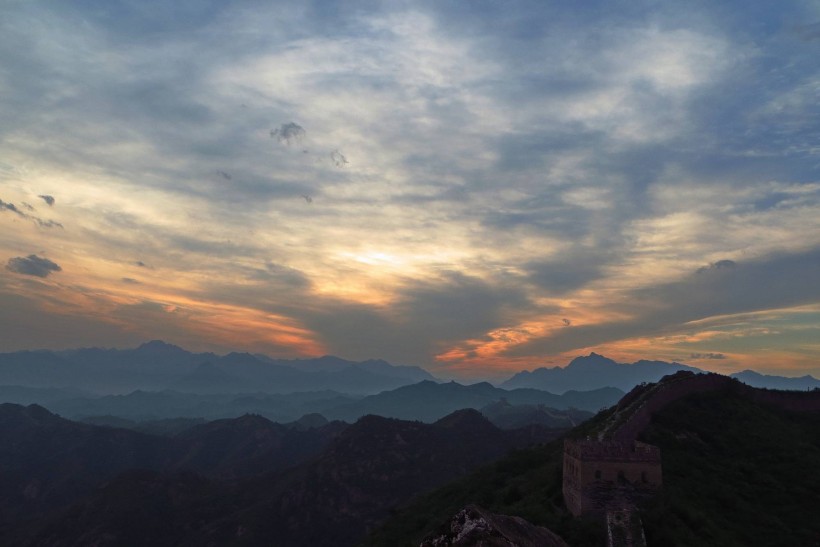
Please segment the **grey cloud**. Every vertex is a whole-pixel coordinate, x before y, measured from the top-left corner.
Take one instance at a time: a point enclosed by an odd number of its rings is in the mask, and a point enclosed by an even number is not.
[[[697,273],[704,273],[710,270],[721,269],[729,269],[734,268],[738,265],[734,261],[726,259],[723,259],[710,264],[710,265],[702,267],[697,270]]]
[[[61,266],[50,260],[33,254],[26,257],[17,257],[9,259],[5,269],[16,273],[44,278],[49,276],[52,272],[58,272],[62,270]]]
[[[55,198],[53,196],[49,195],[38,195],[39,199],[40,198],[46,203],[50,206],[53,206],[55,202]]]
[[[135,261],[134,264],[135,265],[142,268],[148,268],[148,266],[142,261]]]
[[[91,314],[59,314],[45,313],[38,302],[24,296],[0,291],[0,323],[3,327],[0,331],[0,345],[6,351],[40,348],[62,349],[86,346],[100,346],[102,340],[106,346],[133,347],[147,338],[141,333],[130,332]]]
[[[39,218],[32,219],[41,227],[48,228],[65,228],[61,223],[51,220],[43,220]]]
[[[25,219],[33,221],[39,226],[45,228],[56,228],[54,227],[64,228],[61,223],[51,220],[45,220],[33,215],[23,212],[12,203],[6,202],[0,199],[0,210],[6,210],[12,212]],[[34,210],[30,205],[26,206],[31,210]]]
[[[232,176],[228,173],[224,171],[220,170],[217,170],[216,173],[218,175],[224,179],[227,180],[232,180]]]
[[[337,149],[331,152],[330,155],[331,160],[336,167],[344,168],[349,162],[346,157]]]
[[[570,319],[564,318],[563,317],[562,322],[566,328],[567,327],[571,326],[572,323]]]
[[[120,279],[122,280],[121,281],[126,284],[141,284],[141,282],[140,281],[133,278],[128,277],[124,277]]]
[[[501,69],[489,78],[467,84],[474,102],[519,115],[510,128],[486,129],[480,114],[446,96],[450,90],[400,90],[403,103],[420,98],[426,116],[448,130],[420,139],[413,119],[398,107],[395,118],[367,129],[369,140],[385,143],[406,160],[408,186],[396,202],[423,207],[431,200],[448,200],[448,222],[479,222],[482,244],[506,230],[561,239],[572,249],[564,256],[525,263],[531,282],[560,295],[606,276],[608,247],[620,248],[624,223],[654,213],[646,192],[663,173],[682,171],[681,184],[700,179],[728,188],[726,180],[816,181],[816,154],[799,152],[798,145],[816,145],[816,101],[788,112],[760,113],[772,98],[783,96],[816,77],[817,59],[814,48],[790,49],[798,40],[776,36],[778,25],[761,21],[814,21],[801,15],[796,2],[768,6],[756,2],[754,9],[724,9],[703,2],[694,9],[659,3],[620,4],[615,18],[611,9],[577,10],[568,3],[518,3],[510,5],[439,3],[420,4],[413,9],[439,17],[438,26],[447,36],[466,41],[465,68],[474,55]],[[281,52],[288,40],[361,36],[361,20],[389,15],[392,9],[319,4],[295,11],[259,6],[253,12],[254,29],[234,28],[235,6],[180,4],[158,10],[134,10],[118,2],[90,11],[81,3],[15,3],[0,35],[0,59],[16,78],[0,115],[0,131],[5,135],[19,129],[30,154],[82,174],[88,166],[186,197],[193,195],[210,204],[215,218],[228,216],[239,225],[247,211],[270,207],[270,200],[320,196],[324,183],[301,154],[279,154],[272,166],[267,129],[299,112],[273,91],[263,98],[246,95],[227,98],[234,106],[242,100],[253,108],[226,108],[226,95],[208,80],[235,61]],[[604,62],[615,33],[644,28],[717,31],[738,51],[754,43],[752,54],[698,88],[682,108],[686,109],[681,135],[668,144],[645,145],[618,138],[619,128],[557,122],[539,105],[599,95],[605,100],[611,68]],[[178,246],[164,265],[185,262],[186,249],[223,256],[234,251],[264,257],[270,249],[232,248],[229,242],[170,241],[169,235],[153,229],[134,255],[163,257],[167,242]],[[732,288],[718,288],[718,275],[744,275],[750,265],[708,267],[677,294],[672,286],[654,287],[659,294],[671,294],[694,316],[682,294],[700,284],[731,300]],[[561,202],[560,191],[582,183],[612,189],[612,201],[606,211],[590,211]],[[636,83],[622,109],[639,102],[641,114],[668,123],[664,98]],[[353,72],[327,78],[325,89],[348,92],[363,80],[369,88],[396,85],[387,77],[374,81]],[[384,322],[398,324],[396,316],[369,307],[351,308],[335,303],[344,317],[372,317],[376,332]],[[397,297],[411,313],[436,292],[429,285]],[[125,150],[136,144],[159,154],[149,166],[139,154],[102,153],[109,144]],[[575,243],[604,232],[613,237],[587,248]],[[651,290],[635,293],[638,316],[648,315],[638,301],[655,297]],[[270,132],[285,145],[290,130],[289,122]],[[427,186],[457,178],[460,185],[440,183],[441,192],[431,199]],[[223,168],[234,174],[231,186],[216,176]],[[51,42],[80,45],[48,53]],[[816,22],[797,31],[814,40]],[[577,160],[577,169],[557,169],[566,158]],[[292,207],[296,214],[318,214],[318,208]],[[122,63],[102,63],[95,55],[123,59]],[[304,106],[309,107],[313,88],[304,88]],[[755,158],[745,152],[763,150],[770,156]],[[199,41],[217,31],[224,39]],[[498,197],[506,190],[525,199]],[[330,176],[341,178],[351,172],[332,170]],[[262,270],[259,276],[287,277]],[[134,66],[146,71],[132,78]],[[455,282],[457,293],[469,290]],[[90,146],[74,146],[73,138]],[[496,158],[481,164],[480,156]],[[675,319],[663,316],[660,325]]]
[[[271,138],[276,138],[281,143],[288,145],[297,144],[302,142],[306,136],[306,132],[304,128],[295,122],[289,122],[283,124],[279,127],[270,131]]]
[[[817,23],[801,25],[796,26],[794,30],[801,39],[808,42],[816,41],[820,40],[820,22]]]
[[[694,359],[701,360],[699,359],[717,360],[721,360],[726,359],[726,355],[721,353],[690,353],[690,359]]]
[[[603,243],[595,247],[578,247],[559,253],[547,260],[532,262],[525,266],[529,280],[545,290],[555,294],[563,294],[580,288],[605,276],[605,265],[615,258],[614,249]]]
[[[561,352],[641,336],[654,336],[691,330],[687,323],[716,316],[783,308],[817,303],[820,299],[820,285],[817,281],[817,273],[820,269],[820,247],[803,253],[774,255],[736,265],[701,269],[682,280],[633,290],[627,303],[614,310],[635,318],[631,320],[591,325],[574,326],[570,329],[562,329],[548,337],[532,341],[510,350],[509,355],[530,355]]]
[[[30,216],[21,211],[12,203],[5,202],[0,199],[0,210],[4,209],[12,212],[24,218],[28,218]]]
[[[379,355],[396,362],[424,364],[433,362],[433,356],[458,341],[484,336],[487,332],[508,324],[511,316],[533,308],[521,290],[515,286],[494,285],[464,274],[448,273],[439,280],[413,283],[401,291],[396,303],[387,308],[357,304],[331,299],[316,299],[304,308],[291,310],[312,330],[318,333],[332,352],[352,358],[365,358]]]
[[[256,280],[265,281],[272,281],[295,288],[307,288],[310,284],[310,280],[304,273],[296,269],[273,263],[267,263],[264,270],[260,269],[251,270],[249,277]]]

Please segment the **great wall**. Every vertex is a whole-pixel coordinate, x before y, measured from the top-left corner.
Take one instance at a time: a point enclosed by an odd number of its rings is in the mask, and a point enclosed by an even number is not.
[[[820,411],[820,391],[804,392],[769,390],[750,387],[732,378],[712,373],[698,374],[682,371],[663,378],[659,383],[638,385],[620,400],[612,413],[593,436],[583,439],[566,439],[564,446],[563,473],[563,494],[566,505],[574,516],[589,515],[602,517],[606,522],[609,546],[638,546],[646,544],[636,506],[642,500],[650,498],[658,492],[663,483],[660,448],[638,441],[638,437],[650,423],[652,415],[675,401],[692,394],[721,390],[737,394],[756,402],[798,412]]]

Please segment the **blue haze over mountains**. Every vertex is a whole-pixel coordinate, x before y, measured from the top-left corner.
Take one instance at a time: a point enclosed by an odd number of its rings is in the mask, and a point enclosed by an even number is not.
[[[309,359],[274,359],[263,355],[196,353],[159,341],[152,341],[130,350],[92,348],[61,351],[28,351],[0,354],[0,402],[41,405],[71,419],[108,419],[112,417],[140,422],[173,418],[197,418],[211,420],[256,413],[279,423],[292,422],[307,414],[319,414],[328,420],[354,421],[367,414],[432,422],[458,409],[469,408],[480,410],[495,423],[521,425],[522,420],[549,426],[569,426],[589,416],[583,415],[614,404],[626,392],[641,382],[653,382],[678,370],[702,371],[684,364],[650,360],[625,365],[594,353],[575,359],[565,367],[544,368],[517,373],[497,387],[485,382],[469,385],[440,381],[420,367],[392,365],[382,360],[355,362],[331,356]],[[784,378],[746,371],[732,375],[755,387],[804,390],[820,387],[820,382],[812,377]]]
[[[560,394],[570,390],[590,390],[606,386],[615,387],[627,392],[642,382],[658,382],[663,376],[683,370],[698,373],[706,371],[680,363],[654,360],[642,360],[629,364],[623,364],[593,352],[587,356],[575,358],[565,367],[539,368],[532,371],[521,371],[501,384],[502,388],[509,389],[525,387],[541,389]],[[796,378],[765,375],[748,370],[730,375],[752,386],[773,389],[802,390],[820,388],[820,381],[808,375]]]
[[[199,393],[227,393],[258,392],[281,393],[330,389],[351,394],[373,393],[424,380],[432,380],[433,376],[421,368],[396,366],[377,360],[354,362],[330,356],[304,360],[279,360],[260,355],[233,353],[221,356],[211,353],[190,353],[176,346],[159,341],[151,341],[131,350],[102,349],[94,348],[60,351],[28,351],[0,354],[0,385],[20,385],[34,387],[80,388],[90,392],[105,394],[129,393],[135,390],[172,390]]]

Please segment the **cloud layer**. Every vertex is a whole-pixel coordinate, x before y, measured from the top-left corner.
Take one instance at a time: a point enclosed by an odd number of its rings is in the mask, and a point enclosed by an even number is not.
[[[150,7],[115,0],[92,9],[82,3],[6,2],[0,11],[0,250],[8,264],[0,276],[0,300],[34,315],[41,325],[0,343],[0,350],[63,345],[54,336],[62,323],[85,321],[83,344],[104,346],[166,336],[193,348],[253,350],[292,356],[328,352],[352,358],[376,357],[428,366],[437,374],[491,377],[550,363],[590,350],[629,360],[643,357],[688,360],[725,370],[757,368],[819,373],[816,275],[820,250],[820,183],[818,160],[820,56],[815,36],[820,10],[803,2],[680,5],[654,2],[615,2],[578,8],[571,4],[520,1],[492,4],[323,2],[315,4],[198,1]]]
[[[20,257],[10,258],[6,266],[7,270],[15,273],[43,278],[48,277],[51,273],[63,270],[59,265],[52,261],[32,254],[27,257]]]

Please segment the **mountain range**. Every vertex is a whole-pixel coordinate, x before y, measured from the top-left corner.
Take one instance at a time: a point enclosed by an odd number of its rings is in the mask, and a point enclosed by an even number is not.
[[[585,439],[626,421],[630,411],[647,418],[635,435],[663,450],[664,487],[658,498],[640,510],[649,544],[670,545],[811,545],[820,532],[812,513],[820,501],[815,469],[820,463],[820,392],[790,393],[754,389],[719,375],[700,376],[684,371],[663,379],[661,383],[637,387],[612,406],[571,430],[534,425],[502,431],[474,408],[457,410],[429,423],[366,414],[351,425],[312,414],[285,426],[253,414],[201,424],[190,423],[173,434],[157,435],[69,421],[37,405],[0,404],[0,473],[0,537],[5,545],[306,545],[342,547],[356,545],[416,545],[434,531],[471,503],[486,508],[495,532],[509,538],[521,533],[551,536],[538,527],[546,527],[572,545],[601,545],[607,536],[600,522],[572,518],[562,499],[562,434]],[[502,393],[506,396],[482,407],[484,413],[517,420],[517,413],[556,417],[562,414],[539,403],[545,392],[524,389],[504,390],[487,385],[421,382],[386,397],[366,397],[343,404],[386,405],[391,398],[399,401],[415,391],[429,394],[434,411],[448,398],[477,405]],[[687,377],[711,388],[688,392],[672,388]],[[563,411],[568,420],[576,411]]]
[[[192,393],[201,395],[236,394],[278,394],[331,391],[348,396],[371,395],[424,381],[439,381],[425,369],[414,366],[397,366],[378,359],[357,362],[331,356],[308,359],[275,359],[264,355],[236,352],[225,355],[189,352],[176,346],[156,340],[128,350],[90,348],[59,351],[23,351],[0,354],[0,386],[49,390],[71,391],[77,395],[122,395],[136,391]],[[634,363],[620,363],[595,353],[573,359],[566,367],[541,368],[517,373],[498,386],[508,390],[524,388],[536,389],[560,395],[570,391],[590,391],[611,386],[625,392],[642,382],[655,382],[665,375],[682,370],[704,372],[698,368],[675,362],[641,360]],[[804,390],[820,387],[820,381],[810,376],[795,378],[764,375],[748,370],[731,375],[755,387]],[[40,396],[54,400],[58,393],[41,391]]]
[[[397,506],[416,494],[446,483],[511,450],[556,438],[561,431],[533,427],[502,432],[474,410],[461,410],[431,424],[367,416],[348,426],[335,421],[312,428],[284,427],[254,415],[195,426],[171,438],[67,421],[39,407],[4,404],[0,406],[0,438],[14,440],[0,446],[0,535],[5,545],[201,545],[206,544],[353,545]]]
[[[153,392],[138,391],[125,395],[93,396],[58,398],[59,390],[38,388],[0,387],[0,400],[22,404],[38,403],[61,416],[90,423],[105,424],[154,431],[174,428],[194,420],[212,420],[238,417],[245,414],[257,414],[273,421],[283,423],[292,422],[308,414],[320,415],[324,418],[352,422],[368,414],[431,423],[457,410],[468,408],[480,410],[495,423],[508,428],[534,423],[552,427],[570,427],[591,416],[593,412],[616,403],[624,393],[616,388],[604,388],[589,392],[568,392],[560,396],[534,389],[506,390],[484,383],[465,386],[454,382],[440,383],[425,381],[364,397],[349,396],[330,391],[277,394],[196,394],[171,391]]]
[[[586,356],[574,358],[566,367],[538,368],[532,371],[521,371],[499,385],[504,389],[533,388],[560,394],[571,390],[586,391],[607,387],[614,387],[627,392],[638,384],[657,382],[664,376],[680,371],[689,371],[699,373],[707,372],[698,368],[675,362],[641,360],[633,363],[620,363],[593,352]],[[775,389],[803,390],[820,388],[820,381],[808,375],[798,378],[764,375],[748,370],[730,375],[751,386]]]
[[[46,388],[72,388],[100,394],[122,394],[137,390],[158,391],[169,389],[182,392],[203,393],[239,393],[256,392],[281,393],[328,390],[353,394],[375,393],[424,380],[434,380],[433,376],[420,367],[394,366],[382,360],[355,362],[331,356],[308,359],[277,360],[266,356],[243,353],[232,353],[222,356],[211,353],[192,353],[176,346],[156,340],[128,350],[91,348],[59,351],[24,351],[0,354],[0,385]]]
[[[432,422],[459,409],[469,408],[480,409],[501,401],[509,405],[540,405],[564,411],[570,409],[594,412],[615,403],[623,396],[623,392],[615,388],[604,388],[587,392],[570,391],[559,395],[535,389],[502,389],[485,382],[469,385],[463,385],[455,382],[441,383],[425,381],[373,395],[326,410],[322,413],[329,418],[350,421],[367,414],[372,414],[394,418]]]

